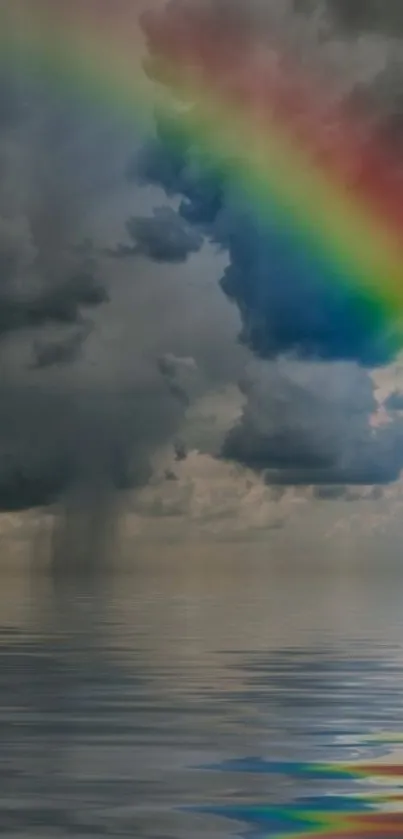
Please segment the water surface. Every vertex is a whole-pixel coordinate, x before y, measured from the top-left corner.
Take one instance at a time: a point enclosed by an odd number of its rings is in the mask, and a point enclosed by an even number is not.
[[[403,835],[403,822],[398,811],[399,777],[384,778],[371,771],[363,777],[337,773],[338,764],[401,764],[399,734],[403,732],[403,574],[319,574],[273,573],[265,564],[222,567],[217,563],[138,569],[132,576],[58,583],[3,577],[1,593],[0,676],[0,830],[3,836],[131,836],[140,839],[183,839],[314,835],[301,820],[301,812],[331,813],[371,806],[371,812],[395,810],[392,835],[389,824],[371,836]],[[319,835],[338,836],[326,823]],[[368,834],[351,827],[350,838]]]

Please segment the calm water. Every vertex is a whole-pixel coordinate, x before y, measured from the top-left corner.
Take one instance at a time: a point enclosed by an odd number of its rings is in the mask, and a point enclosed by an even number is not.
[[[172,839],[312,835],[294,818],[294,827],[288,823],[291,814],[303,808],[318,811],[341,809],[346,795],[386,791],[386,781],[370,775],[358,781],[328,769],[316,774],[300,763],[400,762],[399,732],[403,732],[403,574],[273,575],[264,566],[221,568],[219,561],[208,566],[140,570],[131,577],[115,577],[98,584],[78,581],[58,585],[4,577],[1,588],[0,705],[0,831],[3,836],[124,836]],[[389,734],[389,744],[377,742],[373,736]],[[394,794],[398,789],[398,779],[387,783]],[[403,828],[395,825],[394,835],[403,837]],[[350,837],[365,835],[351,828]],[[393,835],[381,830],[375,836]]]

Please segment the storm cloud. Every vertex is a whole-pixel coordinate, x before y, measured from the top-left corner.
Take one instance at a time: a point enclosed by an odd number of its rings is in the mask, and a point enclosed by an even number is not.
[[[184,262],[190,254],[199,251],[202,244],[202,238],[199,233],[182,219],[178,215],[173,209],[161,207],[154,210],[153,216],[147,218],[143,217],[134,217],[127,222],[127,230],[134,243],[134,253],[140,253],[157,261],[168,262]]]
[[[106,206],[122,183],[133,136],[112,112],[105,114],[70,97],[56,94],[39,72],[28,72],[16,64],[0,81],[0,352],[0,510],[11,511],[47,506],[56,514],[57,524],[52,547],[55,563],[73,563],[80,543],[95,562],[107,519],[112,527],[118,509],[117,494],[144,486],[151,476],[154,451],[176,437],[186,402],[185,385],[176,369],[181,367],[181,355],[175,356],[165,377],[158,368],[158,356],[172,348],[160,338],[159,299],[153,301],[155,320],[143,326],[141,308],[145,298],[142,276],[144,265],[117,287],[115,265],[105,257],[105,249],[90,244],[91,224],[100,206]],[[190,228],[181,239],[181,231],[165,212],[155,218],[157,229],[161,222],[173,240],[171,255],[178,260],[196,236]],[[134,224],[132,231],[142,253],[157,255],[159,233]],[[156,345],[155,352],[147,345],[151,335]]]
[[[229,433],[223,448],[223,457],[238,461],[264,474],[268,483],[301,485],[385,484],[397,480],[403,465],[403,424],[399,418],[379,427],[372,421],[378,407],[374,393],[374,385],[367,371],[355,365],[345,363],[315,364],[283,361],[279,364],[261,364],[256,366],[241,385],[246,401],[241,419]]]

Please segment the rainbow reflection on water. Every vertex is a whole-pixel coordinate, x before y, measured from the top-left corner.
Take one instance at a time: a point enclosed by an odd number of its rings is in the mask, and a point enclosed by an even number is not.
[[[280,777],[290,782],[297,781],[310,782],[310,786],[316,782],[326,782],[326,793],[321,786],[320,794],[299,796],[293,801],[279,804],[256,802],[243,802],[239,796],[238,802],[200,808],[202,812],[236,821],[245,826],[237,835],[246,839],[296,839],[300,838],[355,839],[367,836],[385,839],[390,836],[403,838],[403,762],[382,760],[335,762],[271,761],[258,758],[250,758],[230,761],[206,767],[210,771],[241,774],[270,775]],[[362,746],[385,745],[392,749],[403,742],[403,734],[377,734],[354,741]],[[338,786],[357,784],[352,791],[338,791]]]

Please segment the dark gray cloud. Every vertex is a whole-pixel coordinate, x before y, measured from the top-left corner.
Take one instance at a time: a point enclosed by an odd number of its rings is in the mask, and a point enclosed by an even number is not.
[[[51,340],[44,337],[34,342],[33,350],[34,358],[32,365],[33,368],[40,369],[69,364],[75,361],[79,358],[84,343],[88,335],[89,328],[87,324],[83,324],[81,327],[74,328],[73,332],[66,335],[61,334]]]
[[[169,262],[184,262],[191,253],[199,252],[202,242],[202,236],[184,220],[170,207],[156,208],[152,217],[132,217],[127,223],[127,230],[134,243],[134,252],[147,256],[156,261]]]
[[[0,337],[2,356],[0,379],[0,509],[8,510],[47,504],[59,497],[70,483],[78,479],[78,458],[73,456],[75,439],[83,439],[77,417],[77,406],[80,396],[62,391],[61,384],[44,378],[40,389],[35,382],[34,372],[75,360],[92,328],[90,313],[108,300],[107,291],[97,278],[97,265],[86,252],[80,252],[74,247],[81,216],[78,211],[81,176],[75,153],[70,155],[78,123],[67,107],[60,125],[60,107],[54,108],[51,98],[31,80],[21,78],[21,86],[13,86],[11,78],[10,101],[25,99],[20,108],[3,107],[1,111],[0,134]],[[8,103],[5,84],[0,101]],[[33,95],[25,101],[27,90]],[[86,449],[81,441],[77,449]]]
[[[403,466],[403,424],[398,418],[381,427],[374,427],[371,419],[377,407],[372,379],[364,369],[352,364],[315,364],[291,362],[258,365],[241,385],[246,401],[241,419],[229,433],[223,447],[223,457],[235,460],[263,473],[268,483],[284,485],[332,485],[332,494],[339,494],[339,485],[368,484],[387,484],[397,479]]]
[[[226,342],[237,345],[231,317],[220,313],[221,294],[215,287],[205,295],[205,276],[209,276],[214,257],[205,252],[190,278],[177,263],[168,271],[145,256],[155,256],[155,247],[142,246],[142,259],[115,262],[105,255],[105,244],[118,242],[129,214],[151,213],[150,199],[134,190],[129,200],[125,168],[133,138],[132,126],[122,141],[123,125],[110,126],[113,116],[79,108],[61,97],[58,102],[35,80],[35,89],[23,116],[0,127],[0,278],[2,361],[0,376],[0,511],[46,506],[57,517],[50,548],[55,566],[73,564],[75,556],[87,564],[95,562],[104,541],[115,533],[121,503],[126,503],[126,492],[143,487],[151,478],[156,450],[171,444],[177,461],[186,458],[186,449],[180,440],[182,418],[198,387],[199,364],[206,385],[209,370],[218,381],[238,364],[225,359]],[[194,230],[181,222],[171,231],[172,214],[157,215],[154,222],[174,239],[175,258],[195,240]]]
[[[89,493],[94,489],[122,490],[144,485],[151,475],[150,458],[157,447],[174,435],[182,408],[177,400],[167,398],[163,382],[157,379],[142,387],[134,383],[130,389],[87,388],[81,392],[63,387],[50,388],[37,385],[4,384],[0,389],[0,503],[2,509],[20,509],[30,506],[38,506],[61,500],[65,493]]]
[[[90,274],[80,273],[65,277],[54,286],[50,285],[31,293],[22,289],[17,290],[8,282],[7,271],[4,271],[2,276],[4,285],[0,293],[0,336],[26,329],[36,329],[53,323],[62,325],[78,323],[82,318],[83,310],[108,301],[107,291]]]
[[[107,254],[120,260],[138,255],[144,256],[156,262],[169,263],[182,263],[193,253],[198,253],[203,243],[203,236],[169,207],[155,208],[152,216],[133,216],[126,223],[126,229],[129,236],[133,241],[133,245],[121,243],[114,248],[107,248]]]
[[[180,462],[186,460],[188,454],[186,445],[182,440],[178,440],[174,442],[174,447],[175,461]]]
[[[0,336],[2,355],[0,383],[0,510],[14,510],[61,503],[57,543],[58,557],[69,554],[85,532],[82,520],[87,514],[88,531],[107,517],[107,511],[116,509],[115,492],[143,486],[152,473],[152,458],[157,448],[175,437],[183,413],[186,387],[181,372],[182,358],[171,358],[165,378],[156,367],[162,344],[168,352],[173,329],[158,343],[160,327],[158,298],[154,302],[155,322],[141,323],[137,302],[143,302],[144,285],[138,281],[124,287],[125,301],[111,313],[110,291],[116,298],[114,269],[89,240],[91,220],[101,203],[107,206],[110,193],[116,189],[120,172],[123,182],[126,157],[120,152],[131,145],[120,137],[125,127],[111,117],[59,96],[55,97],[40,77],[20,74],[17,83],[0,79]],[[153,357],[147,342],[152,332],[158,349]],[[119,338],[127,329],[134,338]],[[178,231],[176,248],[183,247]],[[140,226],[144,241],[148,232]]]
[[[86,185],[82,179],[85,166],[81,156],[85,157],[85,142],[79,152],[76,148],[82,135],[78,117],[73,108],[55,101],[35,77],[20,76],[16,85],[11,72],[7,97],[6,80],[0,89],[1,101],[14,101],[21,107],[3,108],[0,123],[0,339],[13,339],[16,344],[30,333],[33,344],[42,341],[42,330],[52,325],[61,326],[90,323],[89,312],[108,300],[108,294],[97,278],[97,264],[88,252],[74,248],[84,210]]]
[[[171,354],[167,354],[158,359],[158,368],[161,375],[166,383],[171,394],[186,406],[190,403],[191,394],[198,382],[199,375],[196,364],[193,358],[181,358]]]

